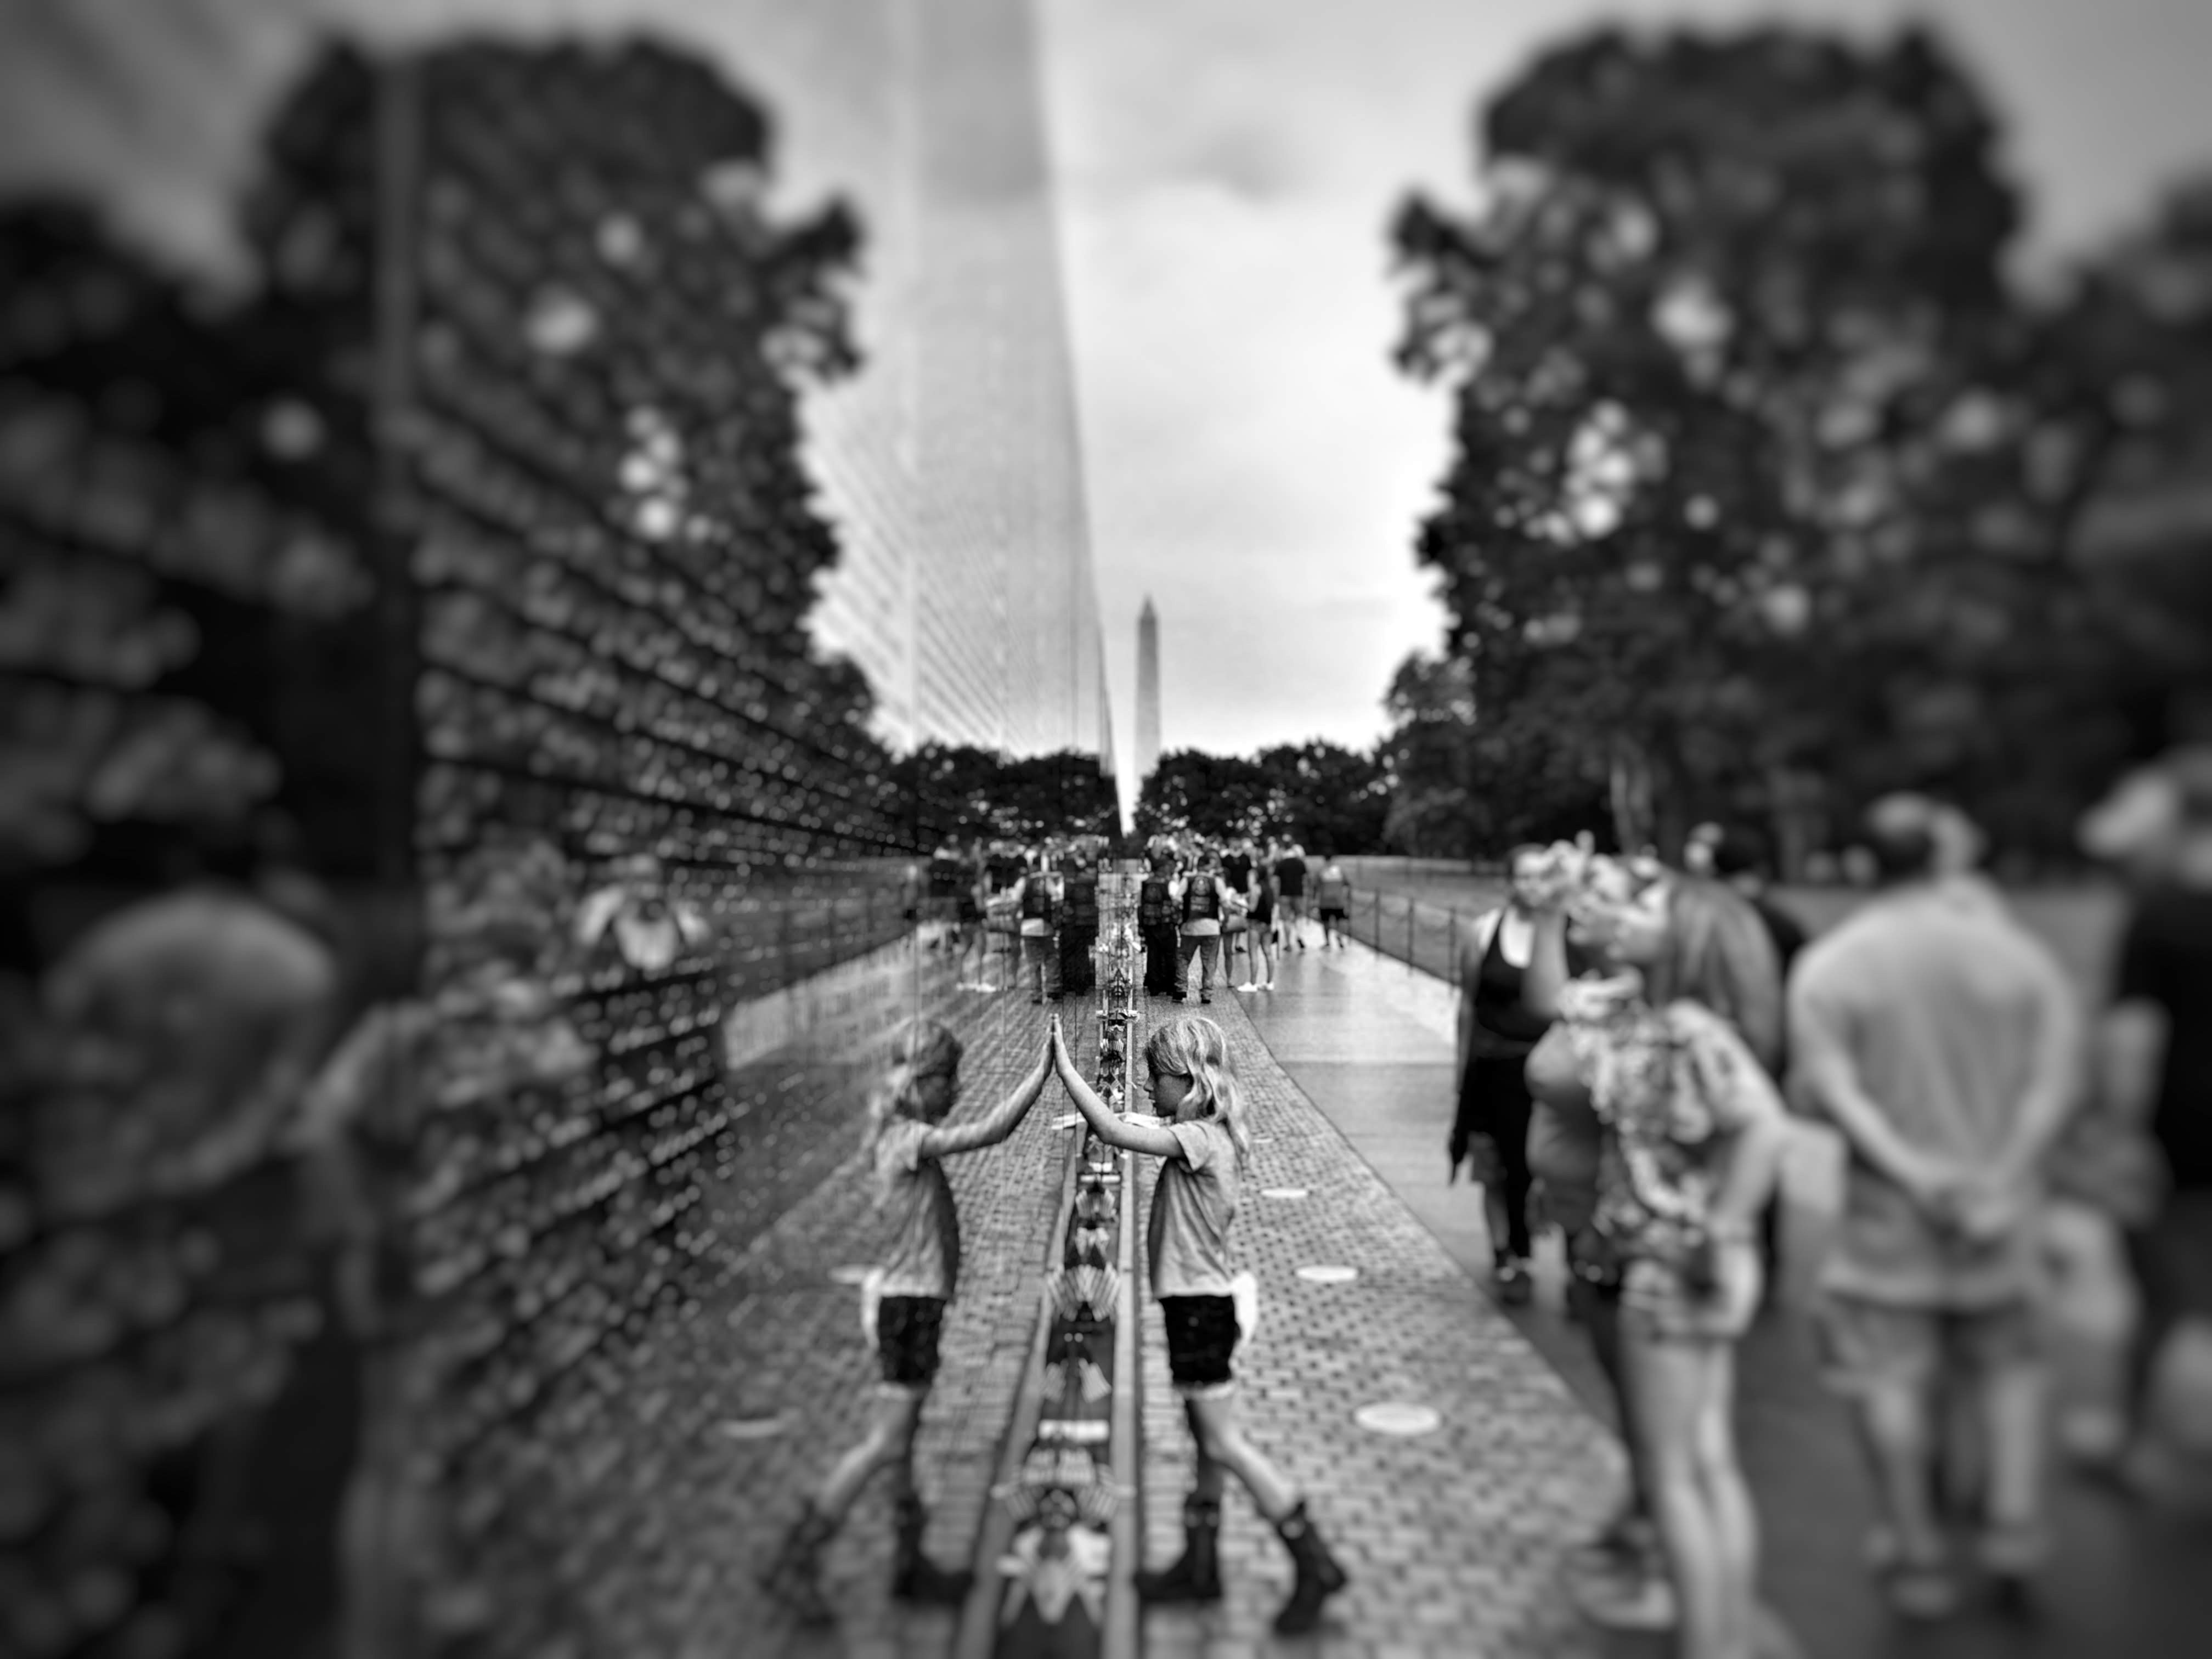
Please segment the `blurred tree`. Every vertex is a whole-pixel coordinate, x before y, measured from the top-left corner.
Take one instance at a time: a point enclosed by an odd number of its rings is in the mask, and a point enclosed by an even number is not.
[[[2052,325],[2083,444],[2097,453],[2075,526],[2075,556],[2087,571],[2101,611],[2124,644],[2115,689],[2134,749],[2146,755],[2168,744],[2212,737],[2212,176],[2174,188],[2147,224],[2087,264]]]
[[[1135,810],[1136,830],[1140,837],[1165,834],[1196,833],[1213,838],[1265,834],[1273,805],[1267,775],[1256,762],[1240,757],[1218,757],[1184,748],[1163,753],[1153,772],[1144,781]]]
[[[1869,46],[1775,27],[1725,37],[1598,30],[1544,56],[1485,112],[1482,207],[1460,221],[1416,198],[1397,217],[1395,244],[1411,279],[1401,365],[1456,386],[1455,453],[1442,507],[1421,528],[1419,556],[1444,572],[1451,640],[1486,728],[1510,722],[1607,777],[1618,839],[1673,846],[1696,815],[1770,811],[1787,850],[1820,836],[1822,805],[1903,781],[1948,788],[2011,830],[2050,833],[2022,799],[2052,799],[2114,744],[2092,712],[2112,654],[2067,549],[2098,450],[2076,433],[2080,384],[2056,386],[2049,331],[2006,292],[2001,266],[2020,211],[1992,163],[1996,127],[1972,85],[1932,36],[1916,28]]]
[[[1317,739],[1262,750],[1256,757],[1219,757],[1189,749],[1166,753],[1143,786],[1135,812],[1139,836],[1191,832],[1213,838],[1288,836],[1310,849],[1353,854],[1380,850],[1390,788],[1379,758]]]
[[[1018,759],[973,745],[925,744],[898,765],[901,787],[915,790],[915,816],[922,840],[933,843],[944,838],[1006,837],[1030,842],[1051,836],[1097,835],[1113,837],[1119,834],[1119,808],[1113,780],[1101,773],[1097,756],[1073,750]]]
[[[1494,720],[1478,720],[1471,665],[1463,658],[1415,655],[1401,665],[1386,702],[1395,727],[1379,747],[1389,805],[1383,842],[1389,849],[1424,857],[1492,858],[1516,842],[1570,837],[1582,830],[1601,828],[1607,816],[1607,775],[1583,745],[1559,741],[1542,726],[1522,717],[1521,703],[1509,702]]]
[[[1285,833],[1310,851],[1356,855],[1380,851],[1389,805],[1389,787],[1379,757],[1316,738],[1301,744],[1273,746],[1260,751],[1255,761],[1267,783],[1267,818],[1261,832]]]

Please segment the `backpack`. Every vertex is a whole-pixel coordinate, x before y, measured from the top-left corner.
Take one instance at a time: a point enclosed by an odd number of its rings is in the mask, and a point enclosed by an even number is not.
[[[1216,878],[1208,875],[1199,875],[1192,878],[1185,890],[1182,917],[1186,922],[1195,920],[1219,918],[1223,910],[1219,886]]]
[[[1140,926],[1155,927],[1168,924],[1173,921],[1170,888],[1166,878],[1148,875],[1141,883],[1139,892],[1139,919]]]

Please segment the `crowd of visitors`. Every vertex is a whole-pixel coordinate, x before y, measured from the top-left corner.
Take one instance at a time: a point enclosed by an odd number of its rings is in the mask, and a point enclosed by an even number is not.
[[[2128,781],[2083,823],[2083,846],[2127,878],[2130,906],[2105,1006],[2093,1013],[2053,953],[1979,872],[1984,841],[1963,812],[1923,794],[1892,794],[1866,810],[1857,838],[1874,890],[1837,925],[1818,933],[1775,896],[1758,836],[1710,823],[1691,833],[1678,867],[1566,843],[1512,848],[1504,902],[1456,930],[1457,1097],[1447,1145],[1451,1170],[1482,1188],[1501,1302],[1530,1302],[1535,1236],[1555,1227],[1563,1239],[1569,1304],[1615,1398],[1629,1474],[1620,1510],[1577,1557],[1577,1600],[1601,1625],[1673,1631],[1686,1659],[1738,1659],[1751,1653],[1760,1527],[1735,1449],[1735,1352],[1775,1279],[1778,1176],[1790,1114],[1826,1126],[1843,1149],[1841,1212],[1816,1278],[1821,1372],[1854,1422],[1878,1516],[1863,1555],[1899,1615],[1930,1620],[2024,1591],[2051,1553],[2050,1213],[2055,1196],[2100,1211],[2123,1237],[2139,1305],[2116,1410],[2069,1423],[2064,1444],[2082,1468],[2144,1494],[2170,1493],[2188,1459],[2170,1424],[2178,1334],[2212,1324],[2212,750],[2194,750]],[[1218,988],[1273,992],[1282,952],[1344,947],[1352,885],[1342,864],[1288,842],[1158,838],[1146,848],[1136,907],[1149,995],[1206,1006]],[[1099,843],[942,850],[927,867],[928,915],[979,989],[1001,974],[1041,1003],[1084,988],[1098,926]],[[1235,1344],[1232,1325],[1187,1329],[1177,1374],[1201,1452],[1182,1560],[1143,1581],[1149,1599],[1211,1599],[1220,1593],[1213,1542],[1224,1472],[1241,1476],[1301,1559],[1297,1628],[1338,1581],[1285,1484],[1233,1426],[1213,1362]],[[1237,1169],[1233,1084],[1186,1054],[1155,1083],[1219,1120],[1204,1131],[1109,1133],[1227,1181]],[[905,1457],[903,1419],[854,1453],[807,1525],[825,1526],[853,1476]],[[1176,1317],[1217,1314],[1220,1274],[1196,1273]],[[1204,1020],[1171,1028],[1204,1046]]]
[[[1785,1107],[1832,1130],[1844,1151],[1841,1217],[1820,1270],[1816,1326],[1825,1376],[1853,1417],[1880,1516],[1864,1553],[1893,1608],[1907,1619],[1948,1617],[1977,1597],[2015,1603],[2051,1550],[2045,1449],[2051,1440],[2046,1223],[2054,1189],[2100,1209],[2124,1231],[2139,1297],[2122,1408],[2104,1432],[2074,1435],[2076,1457],[2136,1491],[2172,1495],[2189,1460],[2169,1431],[2178,1329],[2212,1316],[2212,751],[2191,751],[2130,782],[2084,824],[2085,846],[2129,874],[2133,896],[2106,1012],[2092,1023],[2057,959],[1978,872],[1983,838],[1956,808],[1914,793],[1876,800],[1860,826],[1876,890],[1818,938],[1770,893],[1756,838],[1711,825],[1692,832],[1680,870],[1567,845],[1512,850],[1506,902],[1461,932],[1458,1098],[1447,1152],[1483,1185],[1501,1301],[1528,1302],[1532,1234],[1556,1224],[1565,1239],[1571,1304],[1615,1395],[1631,1474],[1620,1511],[1578,1559],[1577,1599],[1594,1620],[1621,1628],[1672,1628],[1691,1659],[1748,1654],[1759,1528],[1734,1453],[1732,1355],[1772,1273],[1772,1218]]]
[[[1273,991],[1281,953],[1310,949],[1309,887],[1322,925],[1321,949],[1345,947],[1352,884],[1334,856],[1311,861],[1303,846],[1286,838],[1212,840],[1160,836],[1145,848],[1138,919],[1146,949],[1146,991],[1151,995],[1209,1005],[1216,987],[1249,994]],[[961,989],[986,993],[1018,984],[1038,1004],[1089,988],[1099,926],[1098,878],[1109,849],[1103,837],[1051,838],[1027,846],[1011,840],[975,841],[964,849],[950,839],[909,873],[909,915],[921,925],[926,946],[958,955]]]

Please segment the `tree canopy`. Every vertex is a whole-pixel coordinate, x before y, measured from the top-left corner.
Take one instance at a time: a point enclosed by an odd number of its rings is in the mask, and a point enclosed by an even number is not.
[[[1418,556],[1443,573],[1449,641],[1484,752],[1540,768],[1534,795],[1566,779],[1602,775],[1619,838],[1671,843],[1695,815],[1771,812],[1787,848],[1826,836],[1829,816],[1876,788],[1910,784],[1948,789],[2017,838],[2048,845],[2065,830],[2051,803],[2077,798],[2125,743],[2110,712],[2118,636],[2078,556],[2079,529],[2131,412],[2116,405],[2110,349],[2092,349],[2079,309],[2039,307],[2008,286],[2005,262],[2023,210],[1995,161],[1998,125],[1974,86],[1933,35],[1913,28],[1873,45],[1778,26],[1727,35],[1597,29],[1541,56],[1484,112],[1480,206],[1464,216],[1412,199],[1393,228],[1407,289],[1402,368],[1453,388],[1455,450],[1439,508],[1420,526]],[[1406,825],[1434,815],[1441,795],[1398,803]]]
[[[1140,836],[1190,832],[1217,838],[1285,836],[1312,849],[1352,854],[1380,851],[1390,800],[1389,779],[1377,758],[1318,739],[1265,749],[1253,757],[1220,757],[1188,749],[1166,752],[1144,785],[1136,808],[1136,828]]]

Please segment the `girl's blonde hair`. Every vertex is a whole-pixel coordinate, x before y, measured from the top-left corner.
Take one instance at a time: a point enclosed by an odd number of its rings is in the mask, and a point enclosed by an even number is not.
[[[869,1096],[867,1143],[872,1150],[891,1120],[901,1116],[933,1124],[942,1120],[953,1103],[963,1046],[949,1028],[937,1020],[914,1015],[894,1029],[887,1047],[885,1072]]]
[[[1227,1052],[1225,1036],[1215,1021],[1201,1017],[1176,1015],[1153,1030],[1146,1044],[1145,1058],[1152,1071],[1190,1078],[1193,1085],[1189,1096],[1199,1116],[1218,1117],[1231,1132],[1241,1163],[1250,1155],[1250,1138],[1244,1122],[1240,1091]]]

